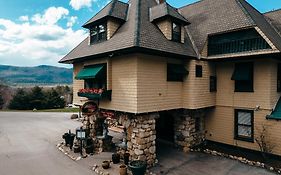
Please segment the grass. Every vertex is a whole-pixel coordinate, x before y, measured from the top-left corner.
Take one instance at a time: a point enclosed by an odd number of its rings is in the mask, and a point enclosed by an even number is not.
[[[70,113],[77,113],[79,112],[79,108],[64,108],[60,109],[46,109],[33,111],[31,110],[8,110],[10,109],[0,110],[1,113],[1,111],[6,112],[55,112]]]

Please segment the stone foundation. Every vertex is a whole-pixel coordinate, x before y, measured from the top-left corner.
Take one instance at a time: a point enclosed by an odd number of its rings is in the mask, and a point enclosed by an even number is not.
[[[127,132],[128,134],[127,136],[128,142],[127,146],[132,160],[145,160],[147,163],[149,167],[154,165],[156,160],[156,136],[155,123],[156,125],[155,117],[159,115],[157,114],[149,114],[151,115],[134,116],[131,120],[131,122]]]
[[[205,136],[204,126],[204,122],[205,110],[184,110],[183,112],[175,114],[175,124],[174,129],[175,127],[175,143],[178,147],[182,148],[184,152],[189,152],[191,147],[193,147],[200,144],[204,141]],[[200,123],[200,127],[198,131],[196,131],[196,118]]]

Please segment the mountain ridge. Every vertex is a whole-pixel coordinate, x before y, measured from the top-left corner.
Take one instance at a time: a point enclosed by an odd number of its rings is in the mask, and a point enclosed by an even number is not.
[[[72,68],[67,68],[52,66],[46,65],[42,65],[31,67],[24,67],[8,65],[0,65],[0,82],[3,82],[4,84],[13,85],[18,85],[33,84],[37,85],[38,84],[48,85],[65,84],[72,84]]]

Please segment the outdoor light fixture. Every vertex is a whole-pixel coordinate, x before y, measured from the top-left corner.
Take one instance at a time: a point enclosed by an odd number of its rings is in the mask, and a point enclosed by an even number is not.
[[[80,149],[81,147],[80,154],[81,152],[81,157],[85,157],[83,155],[83,142],[86,138],[86,131],[81,127],[77,129],[76,130],[76,136],[79,141],[80,139],[80,145],[81,143]]]

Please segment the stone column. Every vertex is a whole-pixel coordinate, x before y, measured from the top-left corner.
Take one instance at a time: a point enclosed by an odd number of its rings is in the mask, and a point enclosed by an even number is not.
[[[189,152],[191,147],[198,145],[204,140],[204,130],[198,131],[195,130],[195,122],[196,118],[200,118],[202,127],[204,126],[203,122],[205,113],[201,110],[197,111],[185,110],[184,112],[176,117],[175,118],[175,141],[176,145],[183,149],[184,152]]]
[[[143,160],[147,162],[149,168],[155,164],[156,158],[156,137],[155,122],[156,124],[155,118],[157,114],[147,114],[149,115],[134,116],[131,118],[131,122],[127,132],[128,132],[128,142],[127,146],[131,156],[131,160]]]

